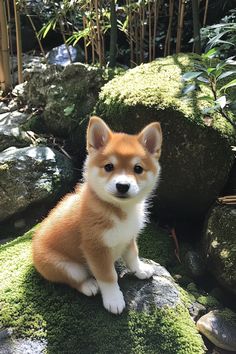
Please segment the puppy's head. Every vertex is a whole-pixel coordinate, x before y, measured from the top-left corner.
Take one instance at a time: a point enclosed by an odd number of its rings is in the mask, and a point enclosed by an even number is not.
[[[157,183],[160,171],[160,166],[158,162],[161,153],[162,135],[160,124],[156,122],[149,124],[138,135],[131,135],[112,132],[102,119],[91,116],[87,131],[87,144],[88,156],[85,165],[85,171],[84,175],[87,182],[100,198],[108,202],[119,205],[139,202],[147,197],[151,192]]]

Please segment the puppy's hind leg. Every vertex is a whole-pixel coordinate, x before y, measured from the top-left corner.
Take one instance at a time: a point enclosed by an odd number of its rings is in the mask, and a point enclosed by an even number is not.
[[[59,267],[62,268],[62,269],[66,276],[68,280],[67,282],[71,287],[75,288],[80,292],[87,296],[93,296],[97,294],[99,289],[97,281],[93,278],[92,278],[90,273],[86,267],[85,265],[84,265],[69,261],[64,261],[62,262],[61,262]]]
[[[62,254],[50,249],[45,249],[40,251],[33,249],[33,262],[36,268],[41,275],[49,281],[67,284],[88,296],[95,295],[98,291],[98,286],[94,279],[91,278],[91,273],[86,265],[76,262]]]

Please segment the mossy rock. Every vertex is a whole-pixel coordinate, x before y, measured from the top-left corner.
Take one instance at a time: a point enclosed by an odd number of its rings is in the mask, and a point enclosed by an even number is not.
[[[94,298],[87,298],[69,287],[48,282],[41,278],[32,265],[31,254],[31,244],[32,231],[0,248],[1,283],[0,302],[0,326],[6,328],[12,327],[17,337],[28,337],[47,340],[47,353],[94,353],[98,354],[115,353],[185,354],[200,354],[204,353],[202,338],[197,332],[195,326],[182,302],[174,307],[154,308],[150,311],[143,311],[125,310],[123,314],[119,316],[112,315],[104,309],[99,295]],[[167,256],[169,247],[168,235],[162,232],[153,226],[149,226],[140,237],[140,243],[141,255],[148,256],[147,245],[152,255],[156,257],[156,261],[164,260],[163,255]],[[162,248],[158,248],[159,240],[162,246],[166,239],[166,249],[164,253]]]
[[[220,205],[215,205],[209,213],[206,222],[203,238],[203,246],[208,265],[209,270],[215,277],[221,285],[225,287],[236,295],[236,222],[236,208],[232,206]]]
[[[188,100],[181,97],[183,85],[181,77],[184,72],[192,70],[193,55],[180,54],[151,62],[129,70],[121,77],[117,77],[110,81],[102,88],[96,108],[96,113],[106,120],[114,130],[136,133],[148,123],[156,120],[161,122],[164,140],[161,159],[162,171],[161,181],[157,193],[156,206],[159,210],[172,214],[186,217],[202,214],[206,211],[225,185],[233,160],[233,156],[230,146],[235,139],[235,130],[220,114],[214,114],[211,126],[206,126],[200,109],[206,104],[198,98],[200,94],[194,92]],[[208,88],[200,95],[210,94]]]
[[[120,69],[106,69],[80,63],[74,63],[64,67],[57,65],[45,65],[39,70],[37,67],[31,71],[27,78],[27,82],[18,96],[18,101],[22,101],[28,105],[29,109],[39,108],[44,114],[33,115],[33,120],[27,124],[33,129],[40,130],[40,120],[42,120],[42,127],[46,132],[51,133],[57,136],[66,137],[73,137],[74,133],[83,125],[83,121],[87,119],[91,113],[97,100],[99,91],[103,85],[117,74],[123,71]]]

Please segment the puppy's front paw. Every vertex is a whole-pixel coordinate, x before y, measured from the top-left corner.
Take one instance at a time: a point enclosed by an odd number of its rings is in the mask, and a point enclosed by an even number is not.
[[[135,275],[140,279],[146,279],[151,278],[154,273],[154,267],[152,265],[144,263],[144,262],[141,261],[140,260],[138,269],[135,271]]]
[[[116,290],[118,291],[114,294],[113,292],[112,296],[104,296],[103,299],[103,304],[106,309],[110,312],[114,314],[121,314],[125,307],[125,303],[123,295],[121,291],[120,290]]]

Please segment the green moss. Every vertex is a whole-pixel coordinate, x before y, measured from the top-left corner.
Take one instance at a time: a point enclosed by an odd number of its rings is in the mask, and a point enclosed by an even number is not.
[[[183,82],[181,78],[184,72],[193,70],[193,59],[197,56],[193,54],[179,54],[157,60],[147,64],[143,64],[133,69],[127,71],[121,78],[118,76],[104,86],[101,91],[99,101],[96,108],[96,112],[104,117],[114,121],[114,126],[119,128],[120,124],[117,120],[121,117],[130,115],[133,107],[137,107],[137,116],[139,108],[144,107],[157,111],[157,117],[162,116],[164,111],[168,112],[171,114],[179,115],[188,120],[193,121],[197,124],[208,129],[204,123],[201,110],[209,104],[199,98],[201,96],[212,95],[211,90],[205,87],[198,93],[194,92],[188,99],[182,97],[181,94],[183,87]],[[235,130],[220,114],[216,113],[213,118],[213,128],[220,132],[223,136],[227,136],[231,139],[235,139]],[[147,114],[147,121],[149,119]]]
[[[32,230],[23,236],[5,245],[0,247],[0,265],[1,269],[0,280],[0,309],[1,327],[13,327],[17,336],[28,336],[36,338],[46,338],[48,344],[47,353],[98,353],[102,354],[109,353],[131,353],[140,354],[144,353],[167,354],[199,354],[204,352],[202,341],[193,324],[186,309],[181,305],[174,309],[167,308],[161,309],[153,309],[152,313],[137,313],[133,311],[125,311],[121,316],[115,316],[105,311],[102,305],[100,295],[93,298],[88,298],[82,295],[66,286],[51,283],[44,280],[35,270],[32,264],[31,253],[31,244]],[[148,256],[147,242],[159,237],[157,231],[151,234],[150,227],[145,235],[140,240],[142,250],[141,255]],[[158,261],[161,252],[157,250],[152,253]],[[159,246],[156,242],[153,246]]]
[[[197,297],[197,302],[198,302],[203,305],[207,307],[209,310],[209,308],[211,309],[220,305],[217,299],[216,300],[213,296],[209,295],[199,295],[201,296]]]
[[[141,255],[146,258],[151,259],[159,263],[163,266],[167,266],[173,261],[174,255],[174,245],[172,240],[168,233],[159,229],[157,225],[153,224],[149,224],[145,229],[145,232],[140,236],[138,240],[139,250]]]

